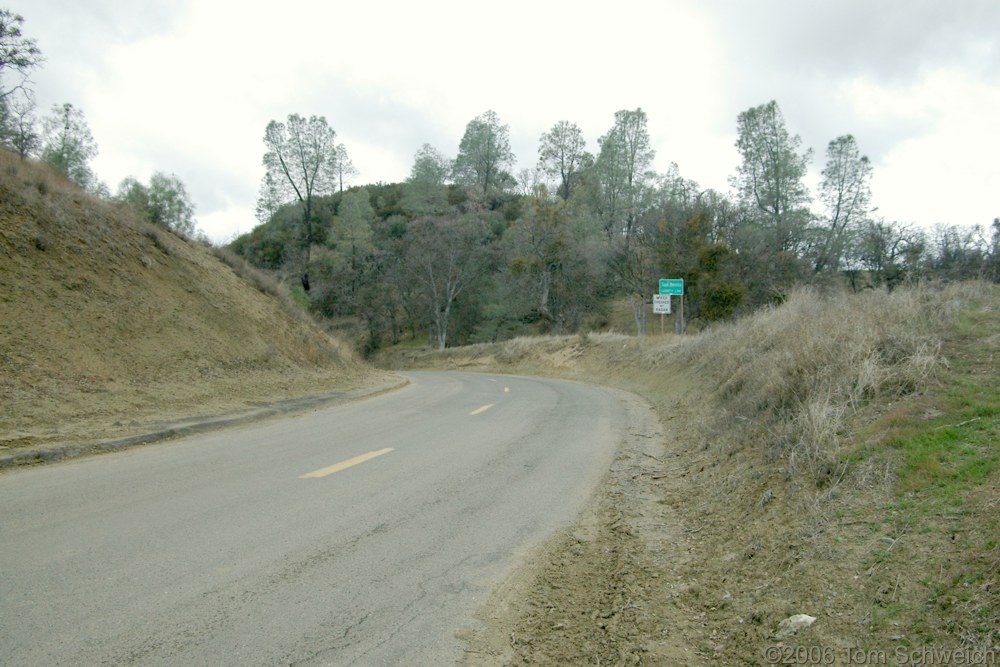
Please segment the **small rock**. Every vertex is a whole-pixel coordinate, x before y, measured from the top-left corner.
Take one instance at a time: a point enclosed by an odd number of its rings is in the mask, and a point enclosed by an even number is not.
[[[814,617],[804,614],[796,614],[780,622],[778,628],[776,635],[777,640],[784,639],[793,635],[803,629],[810,627],[817,619]]]

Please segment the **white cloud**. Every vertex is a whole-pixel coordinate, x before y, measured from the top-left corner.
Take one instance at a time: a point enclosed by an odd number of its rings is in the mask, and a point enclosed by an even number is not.
[[[213,243],[222,244],[232,241],[236,236],[251,231],[257,222],[254,216],[254,208],[240,205],[230,205],[205,215],[196,215],[197,226]]]
[[[1000,213],[1000,178],[996,158],[1000,153],[1000,129],[995,111],[1000,108],[1000,88],[971,78],[961,71],[939,69],[930,72],[918,82],[905,87],[885,87],[866,80],[853,81],[849,86],[858,114],[882,124],[902,123],[922,127],[921,131],[898,142],[874,165],[873,200],[885,217],[903,222],[916,222],[925,225],[941,222],[956,224],[987,224]]]

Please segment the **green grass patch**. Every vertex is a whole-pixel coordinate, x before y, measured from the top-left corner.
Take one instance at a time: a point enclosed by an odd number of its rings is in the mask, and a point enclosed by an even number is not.
[[[946,425],[905,436],[896,436],[886,444],[901,451],[902,458],[897,489],[900,493],[929,492],[936,496],[957,501],[958,496],[971,485],[983,483],[995,469],[998,456],[994,437],[997,422],[994,418],[989,424],[989,428],[976,428],[975,423],[959,426]]]
[[[944,354],[948,361],[948,370],[942,374],[936,389],[914,402],[905,402],[888,411],[871,429],[867,445],[854,451],[849,458],[851,464],[867,459],[891,457],[896,463],[898,508],[920,515],[929,512],[960,510],[968,490],[986,482],[995,471],[1000,460],[1000,360],[1000,347],[996,342],[1000,328],[1000,313],[989,300],[963,311],[953,323],[945,344]]]

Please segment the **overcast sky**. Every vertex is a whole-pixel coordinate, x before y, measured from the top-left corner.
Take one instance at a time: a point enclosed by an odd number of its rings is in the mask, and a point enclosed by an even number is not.
[[[435,0],[253,3],[231,0],[0,0],[0,4],[24,16],[24,34],[35,39],[47,60],[32,78],[41,112],[66,101],[82,110],[101,151],[92,166],[113,191],[128,174],[145,181],[156,170],[180,176],[194,201],[199,228],[216,242],[253,229],[266,123],[294,114],[326,116],[360,172],[355,184],[402,181],[424,142],[454,158],[467,122],[491,109],[509,126],[519,169],[535,166],[539,136],[562,119],[579,124],[593,153],[617,110],[644,108],[661,174],[675,161],[684,177],[725,192],[740,160],[735,148],[737,114],[776,99],[790,131],[815,152],[809,183],[818,183],[828,141],[849,132],[874,163],[873,202],[885,219],[928,226],[939,222],[989,225],[1000,213],[1000,8],[998,0],[746,0],[571,2],[539,0],[486,3]]]

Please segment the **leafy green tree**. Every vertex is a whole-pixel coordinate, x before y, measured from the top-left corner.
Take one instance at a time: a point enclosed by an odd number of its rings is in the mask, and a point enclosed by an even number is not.
[[[406,183],[401,205],[407,213],[418,216],[427,215],[439,215],[445,213],[449,207],[447,188],[446,184],[453,167],[451,163],[436,149],[429,144],[424,144],[415,154],[414,163]]]
[[[749,109],[739,114],[737,147],[742,159],[733,183],[748,210],[753,211],[766,233],[765,241],[774,253],[783,252],[796,253],[801,247],[809,221],[810,194],[803,180],[811,157],[811,152],[799,153],[801,139],[787,130],[783,116],[776,102],[772,102]]]
[[[314,228],[317,197],[333,194],[339,185],[338,156],[335,131],[330,127],[324,116],[312,116],[307,119],[297,114],[290,114],[285,123],[272,120],[267,126],[263,140],[267,149],[262,160],[265,168],[265,182],[281,202],[294,201],[299,203],[301,212],[302,248],[301,285],[307,293],[310,289],[309,272],[311,248],[314,242]]]
[[[300,238],[301,216],[300,207],[295,203],[280,207],[273,213],[268,221],[257,226],[248,233],[239,236],[231,242],[230,247],[234,252],[259,268],[277,272],[281,272],[294,264],[297,272],[298,250]]]
[[[0,99],[5,98],[24,87],[32,70],[38,67],[44,60],[35,40],[24,36],[22,31],[23,17],[7,9],[0,9]]]
[[[116,198],[129,206],[148,222],[167,228],[186,236],[191,236],[195,233],[194,206],[189,197],[183,182],[175,175],[156,172],[151,176],[148,187],[133,177],[126,177],[119,186]]]
[[[495,111],[489,110],[468,123],[459,147],[459,153],[455,160],[453,168],[455,181],[474,189],[486,199],[490,198],[502,193],[514,179],[509,172],[516,160],[510,145],[509,126],[502,124]]]
[[[593,197],[594,209],[601,221],[611,253],[610,266],[618,286],[627,295],[635,318],[637,335],[645,335],[648,304],[655,288],[654,262],[655,258],[651,238],[642,234],[641,229],[647,222],[643,215],[652,207],[654,173],[651,168],[655,154],[647,129],[647,117],[644,111],[640,108],[635,110],[621,110],[615,113],[615,124],[599,141],[600,150],[593,168]]]
[[[540,137],[538,165],[542,172],[552,178],[557,179],[558,184],[556,192],[564,200],[568,200],[574,191],[581,171],[592,164],[594,158],[586,150],[586,142],[579,127],[575,124],[564,120],[556,123],[551,129]]]
[[[98,184],[89,163],[98,154],[98,149],[82,111],[76,108],[70,103],[54,105],[50,115],[44,119],[41,159],[82,188],[88,190],[93,190]]]
[[[127,205],[143,217],[145,217],[145,213],[148,208],[149,200],[148,188],[141,182],[133,176],[127,176],[119,183],[117,191],[115,195],[116,200]]]
[[[657,213],[660,217],[654,233],[657,239],[656,252],[661,277],[683,278],[685,285],[685,318],[691,320],[711,321],[731,317],[744,302],[747,291],[740,278],[736,254],[726,241],[731,202],[710,190],[702,191],[696,182],[682,178],[676,165],[672,164],[667,174],[661,179],[657,195]],[[675,331],[680,334],[682,323],[679,318],[675,318]]]
[[[375,215],[368,190],[364,188],[357,188],[344,193],[340,201],[332,230],[329,235],[329,242],[332,246],[343,250],[349,255],[356,255],[361,252],[366,252],[371,249],[373,234],[372,225]]]
[[[594,293],[592,288],[582,287],[597,282],[583,277],[579,268],[587,265],[584,258],[586,238],[581,236],[564,201],[558,198],[553,201],[543,189],[530,199],[530,212],[513,223],[507,235],[510,256],[509,265],[512,276],[517,283],[515,296],[530,300],[527,306],[532,315],[547,322],[550,332],[559,331],[567,325],[567,294],[570,289],[581,289]],[[575,285],[569,285],[567,279],[580,281]]]
[[[328,244],[331,246],[336,276],[331,287],[336,287],[340,293],[348,313],[355,314],[360,307],[359,298],[365,285],[371,281],[370,271],[372,267],[371,261],[374,253],[373,232],[372,224],[376,214],[370,202],[370,195],[365,188],[351,190],[343,194],[328,239]]]
[[[330,242],[342,272],[339,282],[347,305],[352,315],[365,321],[367,333],[366,349],[371,350],[378,348],[381,339],[380,320],[394,315],[394,310],[399,305],[388,297],[390,291],[385,274],[389,259],[387,249],[379,247],[375,226],[377,215],[371,203],[371,196],[366,189],[358,188],[347,191],[341,200],[330,236]]]
[[[695,314],[706,321],[713,321],[731,318],[742,304],[746,296],[746,288],[730,269],[733,264],[734,252],[724,243],[714,243],[701,248],[697,257],[698,275],[691,288],[692,302],[696,305]]]

